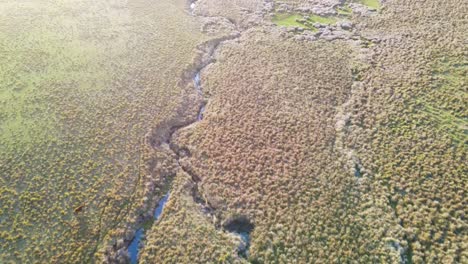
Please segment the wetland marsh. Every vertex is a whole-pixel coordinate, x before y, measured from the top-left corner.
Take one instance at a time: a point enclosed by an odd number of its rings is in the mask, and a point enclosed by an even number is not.
[[[59,0],[0,1],[0,263],[468,263],[467,178],[466,158],[468,129],[467,98],[466,1],[370,0]]]

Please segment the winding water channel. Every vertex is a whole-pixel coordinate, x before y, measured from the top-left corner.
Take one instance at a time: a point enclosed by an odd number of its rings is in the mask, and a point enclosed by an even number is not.
[[[222,228],[227,232],[239,238],[240,242],[237,249],[239,256],[244,258],[248,256],[250,243],[250,234],[254,227],[247,219],[235,219]],[[185,128],[203,120],[205,109],[207,102],[203,97],[203,94],[201,80],[201,70],[214,61],[209,61],[203,64],[201,68],[197,69],[192,78],[193,85],[197,93],[202,99],[198,109],[196,120],[190,123],[180,127],[176,127],[172,128],[168,138],[166,139],[165,144],[169,145],[169,148],[179,157],[178,150],[172,148],[171,145],[172,135],[178,130]],[[142,227],[136,231],[135,236],[128,247],[128,251],[130,258],[130,263],[137,264],[139,252],[141,248],[141,241],[144,235],[145,231]],[[155,221],[159,219],[163,211],[165,205],[169,197],[169,193],[167,193],[159,202],[154,214]],[[214,52],[219,45],[225,41],[235,39],[240,37],[240,33],[225,38],[217,40],[217,43],[208,51],[209,57],[213,56]],[[177,163],[182,170],[191,175],[198,192],[197,184],[200,179],[188,171],[180,164],[177,157]],[[199,202],[202,206],[202,210],[205,209],[204,213],[211,213],[213,210],[208,204]],[[197,0],[192,0],[189,7],[192,15],[195,16],[194,11],[195,5]],[[195,202],[197,202],[195,196],[194,198]]]
[[[128,252],[130,257],[130,264],[138,264],[138,257],[141,246],[141,241],[143,237],[145,232],[144,228],[139,228],[135,233],[135,235],[128,248]],[[157,221],[160,217],[163,211],[165,205],[169,198],[169,193],[162,197],[157,206],[154,212],[154,220]],[[202,97],[202,92],[200,72],[201,70],[200,68],[195,74],[192,79],[197,93]],[[197,120],[190,124],[191,125],[203,119],[203,115],[205,108],[206,103],[203,101],[199,108],[197,115]],[[169,138],[170,143],[171,138]]]
[[[140,248],[141,240],[142,239],[145,232],[144,228],[141,228],[136,231],[135,236],[130,244],[128,248],[128,252],[130,257],[130,263],[133,264],[137,264],[138,262],[138,256]],[[164,207],[167,202],[169,198],[169,193],[166,194],[166,195],[162,197],[157,206],[154,212],[154,221],[157,221],[160,217],[163,211]]]

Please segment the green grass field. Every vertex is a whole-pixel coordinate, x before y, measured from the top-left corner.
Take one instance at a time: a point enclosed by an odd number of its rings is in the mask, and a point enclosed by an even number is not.
[[[197,24],[187,19],[183,1],[131,1],[116,0],[108,2],[84,0],[42,1],[8,1],[0,3],[0,193],[0,263],[58,262],[80,263],[101,259],[104,247],[116,237],[123,237],[124,227],[134,224],[136,217],[148,204],[144,200],[160,194],[157,188],[150,195],[144,185],[150,181],[160,189],[159,177],[152,178],[150,173],[145,171],[149,145],[144,144],[144,136],[160,123],[177,118],[174,109],[180,104],[182,87],[178,86],[179,78],[193,58],[191,51],[204,39]]]
[[[292,27],[306,28],[314,31],[317,29],[313,25],[314,23],[318,23],[322,24],[329,25],[336,23],[338,19],[334,17],[326,16],[311,15],[304,23],[298,21],[304,20],[302,15],[298,14],[280,13],[276,13],[273,18],[272,22],[279,26]]]

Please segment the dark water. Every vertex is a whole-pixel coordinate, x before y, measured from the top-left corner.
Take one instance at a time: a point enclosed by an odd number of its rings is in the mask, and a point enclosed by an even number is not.
[[[200,72],[197,72],[195,76],[193,78],[194,85],[197,91],[200,95],[202,94],[201,87],[201,81]]]
[[[193,78],[193,82],[196,90],[199,95],[202,95],[202,89],[201,82],[200,71],[198,71]],[[203,103],[199,110],[197,117],[197,121],[201,121],[203,119],[203,115],[205,110],[205,107],[206,103]]]
[[[239,237],[241,241],[238,246],[237,250],[239,257],[247,258],[249,254],[250,240],[250,235],[254,228],[254,224],[245,216],[241,216],[230,220],[223,226],[225,230]]]
[[[205,105],[204,105],[200,108],[197,118],[198,122],[199,121],[203,120],[203,116],[205,109]]]
[[[136,232],[134,237],[128,248],[128,252],[130,257],[130,263],[133,264],[137,264],[138,262],[138,256],[140,248],[140,243],[143,236],[145,229],[141,228],[136,231]],[[169,193],[162,197],[162,198],[159,202],[154,212],[154,220],[158,220],[163,211],[165,205],[168,200],[169,196]]]
[[[248,257],[249,253],[250,239],[250,233],[246,232],[234,232],[234,234],[240,237],[242,241],[238,246],[238,250],[237,248],[238,254],[242,257]]]
[[[162,198],[159,202],[157,208],[155,209],[154,216],[155,220],[158,220],[163,210],[165,205],[168,200],[169,196],[169,193],[162,197]]]
[[[245,232],[242,232],[238,233],[238,234],[245,243],[248,243],[250,241],[250,237],[249,233]]]
[[[139,247],[142,236],[144,232],[144,230],[145,229],[141,228],[136,231],[135,236],[132,241],[128,248],[128,250],[130,258],[130,262],[131,264],[135,264],[138,263],[138,259]]]

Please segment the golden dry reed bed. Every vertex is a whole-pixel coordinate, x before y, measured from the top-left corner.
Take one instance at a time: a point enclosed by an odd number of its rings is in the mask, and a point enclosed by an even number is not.
[[[467,58],[466,41],[468,4],[463,0],[402,0],[374,1],[234,0],[197,0],[192,11],[185,0],[41,1],[6,1],[0,5],[0,263],[128,263],[126,249],[136,229],[145,226],[146,232],[139,258],[139,263],[468,263],[468,241],[466,213],[467,195]],[[281,11],[288,25],[302,25],[294,19],[314,15],[316,21],[333,21],[330,25],[313,25],[314,31],[277,27],[270,21]],[[157,201],[170,187],[170,198],[159,221],[150,222]],[[203,100],[190,80],[200,70]],[[207,102],[202,121],[194,122],[202,101]],[[342,10],[339,19],[325,16],[337,10]],[[235,232],[247,233],[246,239]]]

